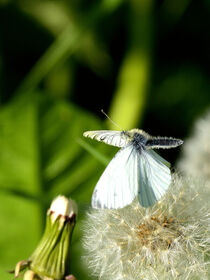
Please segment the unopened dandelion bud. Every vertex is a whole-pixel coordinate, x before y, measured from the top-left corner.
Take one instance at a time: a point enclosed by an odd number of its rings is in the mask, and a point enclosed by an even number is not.
[[[24,265],[28,266],[29,270],[24,274],[24,280],[40,279],[45,280],[63,280],[70,273],[69,268],[70,250],[69,250],[72,233],[75,225],[77,212],[77,206],[74,201],[63,196],[59,196],[55,198],[51,204],[50,208],[47,212],[46,223],[45,231],[41,240],[36,249],[28,261],[20,262],[16,265],[15,276],[18,276]]]
[[[57,198],[52,201],[49,211],[48,209],[48,215],[50,212],[51,216],[52,223],[54,223],[58,216],[60,216],[60,220],[63,221],[67,218],[71,219],[76,216],[78,211],[77,207],[76,202],[63,196],[58,196]]]

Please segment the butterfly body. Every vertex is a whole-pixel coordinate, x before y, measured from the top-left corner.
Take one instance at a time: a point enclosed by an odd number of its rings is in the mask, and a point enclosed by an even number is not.
[[[110,145],[116,146],[121,148],[120,150],[111,161],[100,178],[94,190],[92,198],[92,208],[103,208],[114,209],[121,208],[131,203],[137,195],[140,203],[143,207],[150,207],[160,199],[165,193],[171,182],[170,164],[155,152],[151,149],[158,148],[169,148],[176,147],[182,144],[183,140],[176,139],[169,137],[154,137],[139,129],[133,129],[129,131],[112,131],[106,130],[92,131],[88,131],[83,134],[84,136],[104,142]]]

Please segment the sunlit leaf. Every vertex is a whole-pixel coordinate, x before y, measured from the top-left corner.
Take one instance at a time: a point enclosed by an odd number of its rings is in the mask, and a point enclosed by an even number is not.
[[[0,114],[0,143],[1,147],[0,168],[0,228],[1,232],[0,241],[0,279],[11,279],[11,276],[5,276],[5,271],[13,268],[17,261],[28,258],[33,251],[43,229],[46,208],[49,206],[50,202],[54,196],[61,193],[65,195],[70,196],[81,204],[88,206],[93,188],[104,167],[98,160],[84,150],[77,142],[85,130],[101,129],[101,123],[96,118],[72,105],[63,101],[59,101],[48,98],[47,95],[35,94],[30,95],[16,99],[8,105],[2,108]],[[78,227],[78,231],[79,235],[75,233],[75,239],[78,240],[82,230]],[[80,266],[72,260],[73,265]],[[77,261],[79,261],[79,256],[77,256]],[[101,145],[102,149],[106,146]]]

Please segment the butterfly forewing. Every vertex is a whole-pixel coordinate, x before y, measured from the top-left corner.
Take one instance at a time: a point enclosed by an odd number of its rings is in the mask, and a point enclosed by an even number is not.
[[[120,150],[116,155],[111,161],[100,178],[94,190],[92,198],[92,208],[103,208],[114,209],[121,208],[131,203],[137,195],[138,191],[138,157],[132,145],[128,145],[128,146]]]
[[[84,132],[83,136],[88,137],[92,139],[94,139],[98,141],[103,142],[110,145],[120,147],[124,147],[128,144],[129,140],[129,137],[122,131],[103,130],[97,130],[95,131],[88,131]]]

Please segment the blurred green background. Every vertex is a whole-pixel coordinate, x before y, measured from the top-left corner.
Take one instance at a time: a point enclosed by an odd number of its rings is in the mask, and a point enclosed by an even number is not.
[[[108,160],[114,155],[117,149],[82,138],[83,131],[101,129],[118,129],[99,111],[103,109],[122,129],[141,128],[152,135],[171,136],[184,139],[188,136],[195,119],[210,107],[210,39],[209,35],[210,19],[210,1],[174,0],[67,0],[0,0],[0,192],[0,279],[14,279],[7,272],[20,260],[28,258],[34,249],[42,233],[45,220],[45,212],[51,201],[58,193],[70,196],[78,202],[80,211],[72,243],[71,270],[79,280],[92,279],[81,263],[81,222],[88,207],[93,189]],[[180,153],[178,149],[167,151],[161,151],[161,155],[174,164]]]

